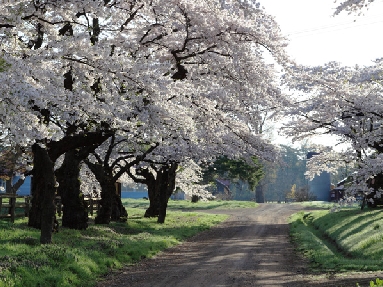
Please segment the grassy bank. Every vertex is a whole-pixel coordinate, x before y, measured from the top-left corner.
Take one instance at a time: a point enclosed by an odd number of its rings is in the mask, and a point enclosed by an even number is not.
[[[191,236],[221,222],[226,219],[227,215],[215,215],[189,211],[196,209],[201,210],[205,209],[222,208],[255,207],[255,203],[249,202],[248,203],[220,201],[192,203],[184,201],[171,201],[165,224],[156,224],[156,219],[143,218],[144,211],[148,205],[148,201],[142,200],[123,200],[129,214],[128,223],[112,223],[108,225],[95,225],[91,223],[87,230],[80,231],[63,228],[53,237],[54,244],[43,246],[39,244],[40,231],[27,227],[27,219],[19,219],[13,224],[6,220],[0,220],[0,287],[11,286],[51,286],[94,286],[97,277],[126,264],[132,264],[143,258],[153,256],[162,250],[177,244]]]
[[[354,208],[342,209],[336,212],[332,212],[327,209],[310,212],[301,212],[294,215],[290,218],[291,228],[291,235],[296,244],[297,248],[311,261],[311,266],[314,270],[339,272],[346,271],[370,271],[383,270],[383,263],[382,259],[383,253],[383,213],[381,209],[369,210],[362,211],[356,207]]]

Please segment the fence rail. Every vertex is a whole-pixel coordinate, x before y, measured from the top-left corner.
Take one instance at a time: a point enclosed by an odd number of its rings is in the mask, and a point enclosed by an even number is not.
[[[85,197],[84,200],[87,205],[88,211],[91,216],[93,216],[94,212],[95,211],[99,211],[100,207],[100,198]],[[56,196],[55,200],[56,210],[59,217],[61,217],[62,213],[62,209],[63,207],[60,196]]]
[[[13,194],[0,194],[0,218],[10,218],[13,223],[16,217],[29,217],[29,211],[31,207],[31,196],[20,196]],[[100,198],[89,198],[87,197],[84,199],[87,205],[88,209],[90,215],[93,217],[94,211],[99,211],[100,207]],[[60,218],[62,214],[62,208],[63,206],[61,202],[61,197],[57,196],[55,199],[56,210]]]
[[[0,218],[10,218],[13,223],[15,219],[17,217],[28,217],[31,203],[31,197],[29,196],[20,196],[13,194],[0,194]],[[24,211],[20,212],[20,210],[21,209]],[[22,199],[20,200],[17,199]]]
[[[100,198],[91,198],[85,197],[85,199],[84,199],[87,204],[88,208],[88,210],[91,216],[93,216],[93,212],[95,211],[99,211],[100,207]]]

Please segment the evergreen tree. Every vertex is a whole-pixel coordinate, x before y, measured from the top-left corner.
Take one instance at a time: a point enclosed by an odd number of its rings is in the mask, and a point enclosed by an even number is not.
[[[230,159],[225,156],[223,156],[216,159],[214,163],[204,169],[203,176],[204,183],[208,183],[214,186],[216,179],[228,179],[234,184],[232,190],[234,199],[244,199],[248,200],[255,198],[255,189],[261,179],[264,175],[263,168],[258,159],[253,156],[251,164],[239,159]]]

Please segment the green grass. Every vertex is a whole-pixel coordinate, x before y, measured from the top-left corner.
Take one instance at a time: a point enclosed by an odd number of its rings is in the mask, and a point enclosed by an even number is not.
[[[298,204],[307,207],[311,207],[321,209],[330,209],[334,208],[338,206],[338,204],[333,202],[319,201],[307,201],[305,202],[295,202],[292,204]]]
[[[165,224],[157,224],[155,218],[150,219],[142,217],[149,203],[147,200],[124,200],[123,202],[129,213],[128,223],[112,223],[108,225],[98,225],[90,224],[87,230],[80,231],[61,228],[58,233],[53,235],[53,244],[47,245],[40,245],[39,241],[40,231],[27,227],[27,219],[16,219],[14,225],[5,219],[0,221],[0,287],[11,286],[23,287],[48,286],[93,286],[97,278],[113,270],[128,264],[133,264],[143,258],[152,257],[160,251],[180,243],[184,240],[225,220],[228,215],[217,215],[202,213],[196,211],[220,208],[256,207],[256,203],[217,201],[192,203],[185,201],[170,201]]]
[[[258,204],[252,201],[233,201],[235,200],[227,201],[222,200],[204,201],[200,201],[193,203],[187,200],[169,200],[168,210],[198,210],[221,209],[245,208],[253,208],[258,206]],[[135,200],[129,200],[130,204],[135,207],[140,208],[148,208],[148,200],[140,199]]]
[[[4,205],[8,205],[9,203],[9,198],[2,198],[2,203],[3,205],[1,209],[0,210],[0,214],[5,215],[3,214],[8,214],[9,210],[9,207],[5,208]],[[16,203],[19,204],[23,204],[25,203],[25,199],[23,198],[16,198]],[[15,209],[15,213],[24,213],[25,209],[23,208],[16,207]]]
[[[310,212],[301,212],[294,215],[290,218],[290,234],[297,247],[306,257],[310,259],[313,270],[322,271],[333,271],[337,272],[350,271],[370,271],[383,270],[383,262],[381,259],[383,256],[383,215],[382,210],[378,209],[374,210],[370,209],[363,211],[357,208],[347,208],[334,213],[327,210],[322,210]]]

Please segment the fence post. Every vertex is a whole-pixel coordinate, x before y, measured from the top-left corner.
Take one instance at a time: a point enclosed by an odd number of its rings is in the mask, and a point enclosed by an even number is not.
[[[15,217],[15,209],[16,201],[16,197],[11,196],[9,200],[10,206],[11,222],[14,223]]]
[[[29,213],[30,203],[31,198],[28,196],[26,197],[25,198],[25,217],[29,217]]]
[[[62,213],[62,207],[61,196],[56,196],[55,198],[55,202],[56,210],[58,214],[59,217],[61,217]]]
[[[93,207],[94,202],[93,204],[93,198],[91,197],[90,196],[89,201],[90,215],[93,216],[93,211],[94,205]]]
[[[101,200],[99,197],[97,200],[97,214],[99,214],[101,207]]]

